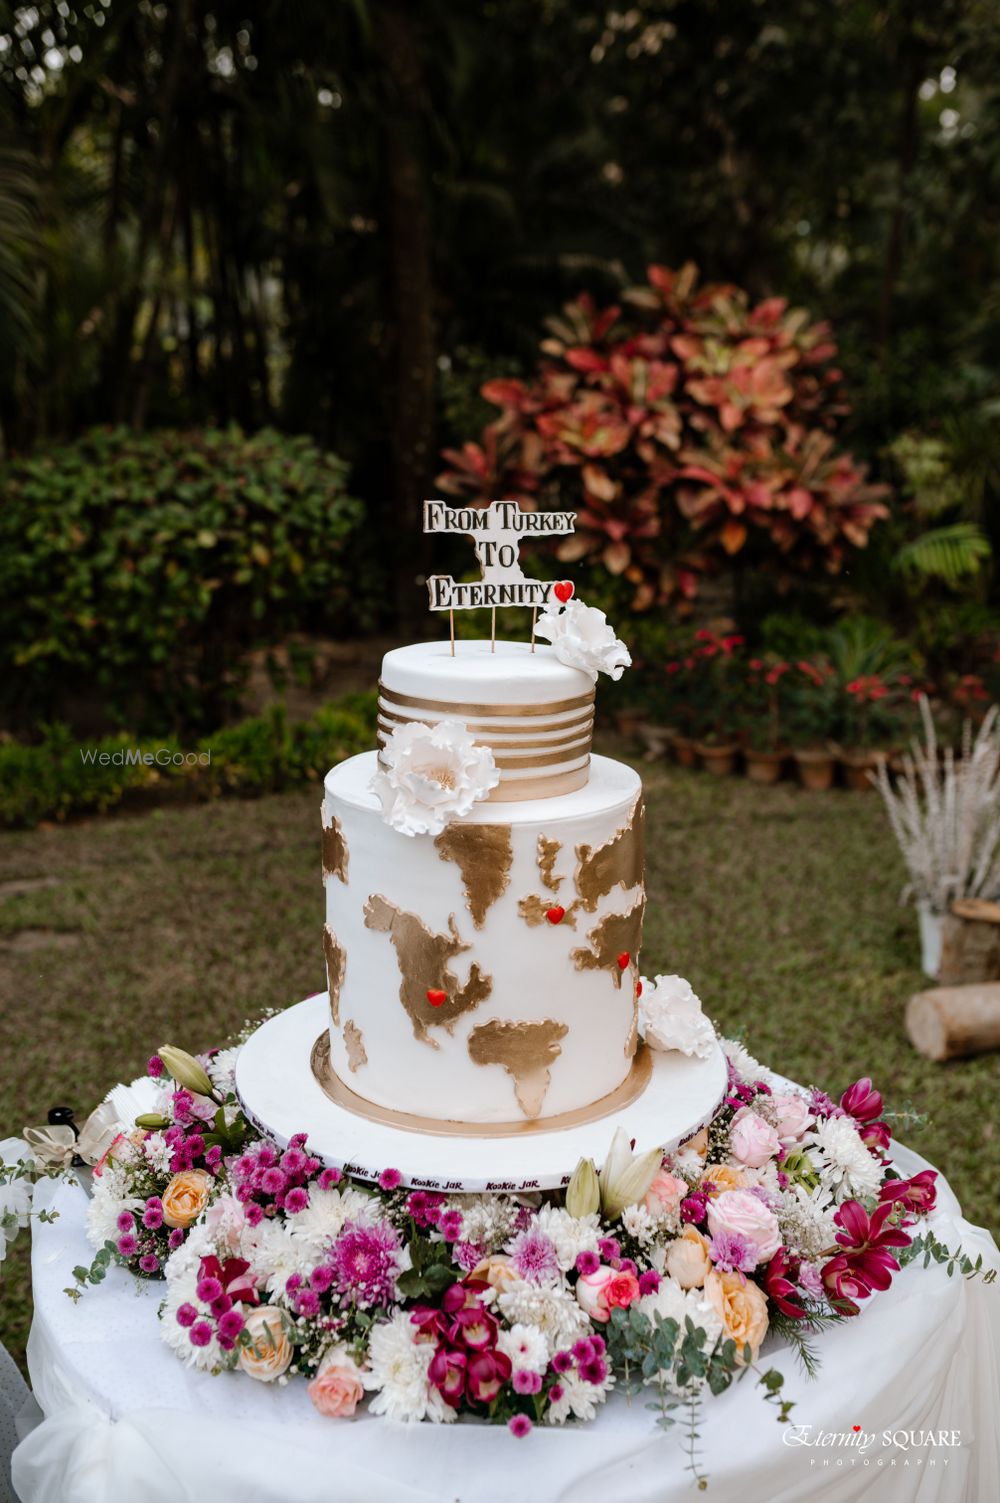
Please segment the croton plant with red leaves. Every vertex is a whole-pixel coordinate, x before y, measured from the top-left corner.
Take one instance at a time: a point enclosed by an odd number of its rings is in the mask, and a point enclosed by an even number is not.
[[[830,329],[776,297],[753,305],[746,293],[731,285],[699,285],[697,269],[689,264],[677,272],[653,265],[646,285],[626,291],[621,304],[601,309],[585,294],[550,322],[536,374],[528,380],[500,379],[485,383],[481,394],[501,410],[477,442],[443,452],[449,466],[437,481],[444,493],[479,504],[503,496],[530,506],[578,508],[577,532],[560,543],[557,556],[565,563],[589,557],[635,585],[634,606],[639,609],[673,599],[681,608],[695,595],[699,577],[740,554],[788,571],[839,570],[849,549],[865,547],[873,523],[888,515],[884,487],[867,482],[865,467],[837,447],[833,430],[846,412]]]

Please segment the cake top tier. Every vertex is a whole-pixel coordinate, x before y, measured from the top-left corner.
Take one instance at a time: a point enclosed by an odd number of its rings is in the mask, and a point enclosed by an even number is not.
[[[587,782],[594,709],[594,685],[587,673],[558,661],[550,647],[510,641],[459,641],[453,649],[448,641],[413,644],[387,653],[383,661],[379,690],[378,738],[381,747],[399,724],[458,720],[467,727],[477,744],[491,747],[501,781],[490,796],[495,802],[557,796],[582,786]]]

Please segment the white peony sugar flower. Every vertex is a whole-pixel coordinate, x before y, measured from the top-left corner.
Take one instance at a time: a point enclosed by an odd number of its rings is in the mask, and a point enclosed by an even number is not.
[[[686,979],[675,975],[658,975],[652,982],[643,977],[639,1008],[644,1037],[650,1046],[659,1050],[677,1050],[690,1057],[707,1058],[711,1056],[715,1042],[715,1030],[710,1020],[703,1014],[701,1002]]]
[[[381,801],[385,821],[395,830],[409,836],[421,834],[439,835],[452,819],[466,815],[499,784],[500,777],[491,748],[477,745],[464,723],[449,718],[430,725],[415,721],[397,726],[381,750],[379,768],[370,785]]]
[[[537,620],[536,633],[551,642],[554,655],[560,662],[585,672],[595,683],[599,672],[606,672],[615,682],[621,678],[625,668],[631,665],[631,658],[627,648],[608,623],[604,612],[575,598],[554,609],[551,604]]]

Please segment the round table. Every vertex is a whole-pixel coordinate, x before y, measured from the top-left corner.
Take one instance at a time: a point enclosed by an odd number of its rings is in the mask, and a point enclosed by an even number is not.
[[[78,1187],[41,1182],[35,1208],[49,1204],[60,1213],[55,1223],[34,1223],[33,1271],[35,1311],[27,1356],[41,1419],[14,1453],[13,1480],[22,1503],[399,1503],[669,1503],[694,1496],[682,1425],[661,1432],[644,1404],[613,1397],[591,1427],[537,1428],[520,1441],[503,1428],[470,1423],[404,1426],[363,1414],[348,1422],[323,1419],[312,1408],[303,1382],[270,1389],[236,1373],[213,1377],[186,1369],[158,1339],[156,1312],[163,1285],[138,1283],[119,1268],[75,1305],[66,1296],[74,1265],[91,1261],[83,1230],[84,1191]],[[888,1293],[872,1298],[861,1317],[821,1333],[821,1377],[810,1382],[791,1351],[773,1342],[762,1362],[785,1373],[785,1396],[796,1400],[790,1424],[780,1425],[751,1378],[704,1402],[698,1449],[713,1503],[841,1503],[860,1498],[899,1503],[983,1503],[1000,1497],[1000,1447],[995,1420],[1000,1392],[1000,1290],[929,1267],[905,1269]],[[940,1179],[938,1208],[930,1224],[941,1239],[996,1267],[1000,1260],[990,1234],[965,1222],[950,1187]],[[896,1163],[903,1174],[928,1166],[914,1152],[897,1147]]]

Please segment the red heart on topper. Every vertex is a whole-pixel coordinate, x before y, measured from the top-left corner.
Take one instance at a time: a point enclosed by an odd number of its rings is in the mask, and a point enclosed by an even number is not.
[[[855,1433],[860,1432],[862,1426],[858,1425],[854,1425],[852,1428]]]
[[[630,962],[631,957],[629,952],[623,952],[617,956],[617,963],[620,969],[623,970],[627,968]]]
[[[445,990],[437,989],[428,989],[426,995],[430,1005],[435,1008],[442,1006],[447,999],[447,994]]]
[[[574,590],[574,584],[570,581],[559,581],[554,586],[553,592],[560,603],[564,604],[573,596]]]
[[[565,915],[566,909],[558,904],[546,910],[546,917],[550,924],[557,925],[561,922]]]

